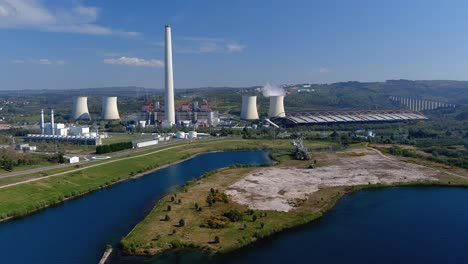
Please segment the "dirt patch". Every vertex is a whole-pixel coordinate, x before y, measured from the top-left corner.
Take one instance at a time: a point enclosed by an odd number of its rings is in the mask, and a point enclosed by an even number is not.
[[[251,209],[285,211],[289,211],[295,207],[295,201],[307,199],[309,195],[323,188],[338,186],[348,186],[383,183],[388,184],[403,182],[412,182],[432,180],[436,182],[439,171],[400,161],[394,158],[388,157],[366,149],[362,150],[355,150],[349,155],[345,152],[330,154],[324,157],[329,165],[313,169],[289,168],[265,168],[248,175],[228,188],[225,193],[230,195],[234,201],[246,205]]]

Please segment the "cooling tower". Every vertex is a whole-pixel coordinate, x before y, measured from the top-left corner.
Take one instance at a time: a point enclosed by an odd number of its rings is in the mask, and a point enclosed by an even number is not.
[[[88,109],[87,101],[87,97],[76,97],[74,100],[73,106],[72,117],[75,120],[91,120],[91,118]]]
[[[256,102],[256,96],[242,96],[242,102],[241,119],[248,120],[254,120],[259,119]]]
[[[165,116],[166,126],[172,126],[175,122],[175,117],[174,94],[173,76],[172,53],[172,47],[171,30],[170,26],[166,25],[165,29],[166,39],[165,44],[166,48],[165,53],[165,69],[166,73],[165,78]]]
[[[101,119],[104,120],[119,120],[120,118],[118,111],[117,104],[117,97],[103,97],[103,101]]]
[[[270,103],[269,108],[268,117],[285,117],[284,102],[284,96],[271,96],[270,99]]]

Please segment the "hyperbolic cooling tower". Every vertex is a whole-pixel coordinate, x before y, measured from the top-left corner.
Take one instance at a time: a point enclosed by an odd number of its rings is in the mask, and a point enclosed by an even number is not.
[[[242,102],[241,119],[248,120],[254,120],[259,119],[257,108],[256,101],[257,96],[242,96]]]
[[[285,117],[284,102],[284,96],[271,96],[270,99],[270,103],[269,108],[268,117]]]
[[[87,97],[76,97],[74,100],[72,115],[73,119],[78,120],[91,120],[91,118],[88,109],[87,101]]]
[[[118,111],[117,104],[117,97],[103,97],[103,101],[101,119],[104,120],[119,120],[120,118]]]
[[[166,73],[165,78],[165,120],[167,125],[172,126],[175,122],[175,117],[174,94],[173,76],[172,53],[171,26],[166,25],[165,29],[166,39],[165,44],[166,48],[165,53],[165,69]]]

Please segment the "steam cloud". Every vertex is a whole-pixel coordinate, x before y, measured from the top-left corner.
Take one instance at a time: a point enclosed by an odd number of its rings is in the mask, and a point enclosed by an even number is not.
[[[283,96],[286,94],[283,88],[273,85],[269,83],[266,83],[261,89],[262,94],[266,97],[275,96]]]

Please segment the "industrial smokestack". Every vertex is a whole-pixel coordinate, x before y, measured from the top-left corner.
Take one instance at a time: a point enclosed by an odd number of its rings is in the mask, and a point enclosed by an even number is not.
[[[255,120],[259,119],[257,108],[256,101],[257,96],[242,96],[242,104],[241,119],[248,120]]]
[[[72,115],[72,118],[75,120],[91,120],[91,118],[88,109],[87,101],[87,97],[76,97],[74,100]]]
[[[44,111],[45,110],[41,109],[41,115],[40,119],[41,117],[40,124],[41,134],[45,134],[45,128],[44,115]]]
[[[51,129],[52,135],[55,135],[55,131],[54,116],[54,109],[51,109],[50,115],[51,121]]]
[[[271,96],[270,98],[270,102],[268,115],[270,118],[273,117],[285,117],[284,102],[284,96]]]
[[[165,42],[166,49],[165,52],[165,69],[166,73],[165,78],[165,120],[167,126],[172,126],[175,122],[175,117],[174,94],[173,76],[172,53],[171,27],[167,24],[165,28],[165,33],[166,37]]]
[[[117,104],[117,97],[103,97],[103,103],[101,117],[102,120],[119,120],[120,118],[118,111]]]

